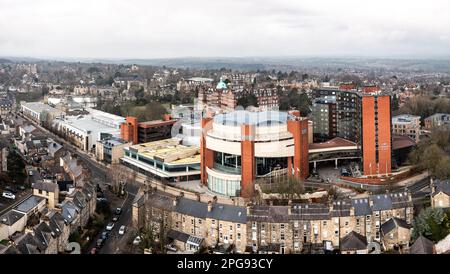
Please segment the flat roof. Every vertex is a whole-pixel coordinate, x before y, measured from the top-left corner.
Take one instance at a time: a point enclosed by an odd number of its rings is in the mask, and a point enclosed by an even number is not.
[[[21,105],[32,110],[33,111],[40,113],[44,111],[53,112],[58,112],[63,113],[63,111],[59,110],[41,102],[29,102],[27,103],[22,103]]]
[[[271,125],[286,124],[288,119],[293,117],[286,112],[272,111],[268,111],[252,112],[244,110],[237,110],[232,112],[223,114],[216,115],[214,118],[214,123],[230,126],[240,126],[244,124],[249,124],[258,126]]]
[[[351,147],[358,146],[354,142],[338,137],[328,141],[320,143],[315,143],[309,144],[309,149],[325,149],[329,148],[346,147]]]
[[[134,145],[129,148],[134,149],[141,155],[147,158],[154,159],[163,162],[167,164],[177,165],[184,164],[194,164],[200,162],[200,152],[199,148],[192,146],[186,146],[181,144],[182,139],[174,138]]]

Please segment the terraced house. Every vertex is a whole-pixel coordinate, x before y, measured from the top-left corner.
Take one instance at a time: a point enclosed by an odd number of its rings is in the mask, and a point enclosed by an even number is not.
[[[334,250],[343,248],[348,253],[368,253],[367,248],[361,249],[361,243],[378,242],[385,250],[408,245],[409,241],[408,231],[413,217],[413,206],[411,197],[409,193],[403,192],[344,199],[326,203],[290,204],[286,206],[262,205],[248,205],[247,207],[219,204],[213,201],[206,203],[185,198],[181,196],[176,197],[154,192],[146,197],[142,196],[135,201],[133,213],[135,218],[140,220],[135,224],[140,228],[152,223],[159,233],[163,223],[166,233],[159,235],[169,238],[176,243],[182,243],[180,249],[195,251],[204,246],[215,248],[224,247],[239,253],[296,253],[307,252],[314,248],[327,246]],[[351,241],[347,238],[342,247],[342,240],[351,233],[357,235],[358,243],[353,246]],[[392,222],[402,224],[398,232],[395,228],[389,229]],[[188,244],[188,238],[196,239],[197,244]],[[388,233],[393,231],[393,237]]]

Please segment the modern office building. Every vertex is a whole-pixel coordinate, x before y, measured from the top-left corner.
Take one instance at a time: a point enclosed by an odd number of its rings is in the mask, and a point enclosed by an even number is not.
[[[121,138],[127,141],[131,141],[133,144],[146,143],[166,139],[171,138],[171,131],[173,126],[177,121],[176,119],[172,119],[169,115],[165,115],[163,120],[156,120],[144,122],[138,122],[137,117],[127,117],[125,122],[120,126],[121,134]]]
[[[419,142],[420,138],[420,121],[421,117],[407,114],[403,115],[399,115],[392,118],[392,126],[393,134],[400,135],[404,135],[409,137],[412,138],[415,142]]]
[[[121,159],[121,163],[131,168],[141,174],[147,176],[170,182],[175,182],[197,180],[200,178],[200,152],[198,147],[185,146],[181,144],[181,139],[175,138],[134,145],[124,148],[124,157]]]
[[[95,148],[97,141],[109,137],[120,137],[120,126],[125,120],[126,118],[93,109],[85,109],[90,114],[74,116],[67,116],[64,118],[54,120],[54,129],[67,140],[71,142],[82,150],[89,151]]]
[[[56,118],[59,118],[64,117],[64,112],[48,105],[40,102],[21,102],[21,111],[24,115],[33,120],[37,123],[39,123],[39,124],[45,120],[50,121]]]
[[[362,96],[362,150],[363,156],[362,160],[363,164],[363,173],[370,176],[387,174],[391,172],[392,141],[391,132],[391,105],[390,96],[386,95],[374,96]]]
[[[231,196],[252,197],[254,193],[254,182],[258,177],[270,176],[276,173],[283,173],[299,179],[304,179],[309,176],[308,145],[308,119],[301,118],[298,110],[290,113],[274,111],[252,112],[240,110],[225,114],[220,114],[213,117],[202,118],[202,125],[203,133],[200,140],[201,160],[201,181],[212,191],[225,196]]]

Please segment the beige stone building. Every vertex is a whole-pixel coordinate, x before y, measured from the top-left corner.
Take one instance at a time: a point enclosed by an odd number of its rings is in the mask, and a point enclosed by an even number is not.
[[[431,206],[434,208],[450,208],[450,181],[446,180],[440,181],[442,180],[431,180]]]
[[[383,234],[382,225],[392,218],[402,221],[405,225],[401,227],[399,234],[386,244],[389,249],[394,245],[405,245],[409,240],[408,235],[403,228],[412,222],[413,207],[411,197],[408,193],[404,192],[368,196],[360,198],[346,199],[325,203],[290,204],[286,206],[260,205],[249,205],[245,207],[219,204],[212,201],[205,203],[181,197],[176,197],[154,192],[146,197],[142,196],[133,203],[133,224],[139,228],[150,225],[157,230],[157,234],[165,238],[171,234],[171,240],[182,248],[190,250],[197,250],[195,245],[186,243],[188,238],[195,239],[199,242],[198,247],[202,245],[213,248],[230,247],[236,252],[243,253],[308,253],[315,249],[325,247],[332,250],[338,250],[344,247],[343,253],[362,253],[367,252],[362,243],[380,242],[385,241],[385,235],[389,232]],[[166,233],[161,233],[162,226]]]
[[[119,163],[120,158],[124,157],[124,148],[132,145],[132,142],[127,142],[119,138],[107,138],[109,139],[101,140],[97,141],[96,148],[96,156],[99,161],[105,162],[109,164],[114,164]]]
[[[411,225],[405,222],[405,220],[397,218],[398,217],[394,217],[389,219],[389,220],[382,224],[381,228],[382,238],[382,243],[385,250],[391,250],[395,248],[399,248],[401,249],[405,248],[409,248],[409,244],[411,236]]]
[[[59,202],[59,188],[57,183],[55,182],[47,182],[42,181],[34,183],[33,188],[33,195],[41,197],[45,199],[46,199],[47,207],[51,210],[55,208],[55,207]]]

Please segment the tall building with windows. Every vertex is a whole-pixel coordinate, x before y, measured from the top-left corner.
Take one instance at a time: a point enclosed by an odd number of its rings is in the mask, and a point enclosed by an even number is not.
[[[216,116],[212,118],[202,118],[202,125],[203,132],[200,143],[201,157],[201,179],[203,184],[207,185],[210,190],[224,196],[231,196],[252,197],[254,193],[254,181],[258,178],[275,174],[286,174],[302,180],[309,176],[308,148],[308,120],[300,117],[300,112],[294,111],[289,113],[274,111],[252,112],[242,110]]]
[[[314,125],[314,136],[316,141],[323,141],[332,139],[336,137],[340,137],[354,142],[359,143],[361,139],[360,131],[361,129],[361,117],[360,115],[361,97],[356,89],[350,89],[345,85],[345,89],[329,87],[317,89],[313,90],[312,96],[314,100],[312,114],[312,118]],[[328,116],[324,114],[326,110],[329,115]],[[325,133],[328,129],[328,134]]]
[[[379,175],[391,173],[392,136],[391,138],[391,103],[390,96],[386,95],[374,96],[362,96],[362,133],[363,171],[364,175]]]

